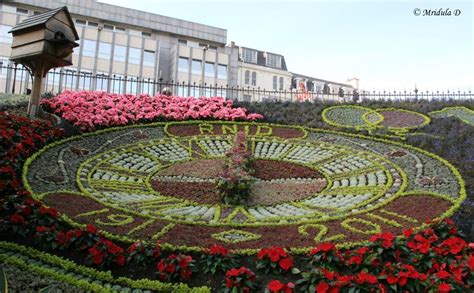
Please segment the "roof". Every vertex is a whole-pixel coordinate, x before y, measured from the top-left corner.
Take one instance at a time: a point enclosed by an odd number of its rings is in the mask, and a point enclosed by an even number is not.
[[[67,7],[63,6],[49,11],[44,13],[39,14],[29,17],[17,25],[13,27],[10,31],[11,33],[25,30],[29,30],[36,27],[43,26],[52,18],[57,14],[62,11],[64,11],[71,25],[71,29],[72,29],[75,36],[76,40],[79,40],[79,37]]]
[[[308,79],[310,81],[317,81],[340,86],[353,88],[353,86],[349,84],[340,83],[326,80],[312,77],[296,73],[292,73],[293,77],[300,78]]]
[[[250,64],[254,64],[265,67],[269,68],[282,70],[287,71],[288,71],[286,64],[285,58],[283,55],[264,51],[259,50],[242,46],[235,46],[238,48],[248,49],[250,50],[257,51],[257,63],[245,62],[240,56],[240,51],[239,54],[239,61],[244,62]],[[269,66],[266,65],[266,59],[265,54],[270,54],[278,56],[282,57],[281,58],[281,66],[280,68]]]

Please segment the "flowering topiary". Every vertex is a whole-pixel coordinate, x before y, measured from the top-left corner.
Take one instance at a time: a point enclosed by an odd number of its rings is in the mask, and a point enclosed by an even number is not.
[[[276,246],[274,247],[266,248],[262,248],[258,253],[257,258],[258,256],[257,263],[257,269],[264,270],[267,274],[271,272],[276,273],[280,273],[288,271],[293,267],[293,258],[289,255],[287,253],[282,247]]]
[[[224,204],[237,205],[245,203],[250,195],[250,188],[254,180],[255,179],[251,176],[254,172],[251,166],[252,162],[250,151],[247,148],[246,136],[244,131],[239,131],[236,136],[234,147],[226,153],[227,160],[227,164],[221,176],[217,180],[217,187],[219,196]]]

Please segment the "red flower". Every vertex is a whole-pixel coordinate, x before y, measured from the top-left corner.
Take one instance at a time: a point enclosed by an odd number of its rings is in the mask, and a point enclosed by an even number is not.
[[[278,292],[284,288],[284,284],[282,283],[278,280],[273,280],[269,283],[268,283],[267,287],[270,291],[271,292]]]
[[[395,236],[390,232],[384,232],[372,236],[370,239],[370,241],[375,242],[379,240],[379,239],[383,241],[382,244],[383,247],[386,248],[392,247]]]
[[[469,267],[471,271],[474,271],[474,254],[470,254],[468,262]]]
[[[20,224],[22,225],[26,223],[25,219],[24,218],[24,217],[18,214],[14,214],[10,216],[10,221],[15,224]]]
[[[123,254],[119,254],[116,258],[115,261],[118,265],[123,266],[124,266],[125,262],[125,256]]]
[[[215,244],[213,244],[210,248],[209,250],[210,254],[215,255],[220,255],[224,257],[228,254],[228,249],[227,249],[222,246]]]
[[[317,247],[312,249],[310,253],[310,255],[313,255],[319,252],[328,252],[336,249],[335,245],[332,243],[323,243],[317,246]]]
[[[53,218],[57,218],[58,216],[58,212],[57,210],[53,208],[49,208],[42,206],[41,205],[39,212],[40,210],[40,214],[49,216]]]
[[[324,293],[328,292],[329,286],[326,282],[322,281],[317,285],[316,290],[316,292],[319,293]]]
[[[286,271],[293,267],[293,259],[291,257],[287,257],[282,259],[279,261],[279,266],[285,271]]]
[[[356,276],[355,280],[358,284],[362,284],[366,283],[373,284],[377,283],[377,278],[369,273],[365,272],[359,272]]]
[[[95,234],[97,233],[97,229],[94,225],[90,224],[87,224],[86,229],[86,231],[90,234]]]
[[[36,232],[41,233],[47,232],[51,230],[51,228],[46,226],[37,226],[36,228]]]
[[[443,270],[442,270],[438,272],[437,271],[436,276],[440,279],[446,279],[450,277],[450,275],[447,271]]]
[[[442,293],[446,292],[450,292],[452,288],[451,288],[450,284],[445,283],[441,283],[438,288],[439,292]]]
[[[277,292],[290,293],[294,290],[291,290],[295,287],[294,283],[290,282],[286,284],[284,284],[278,280],[273,280],[268,283],[267,288],[270,292]]]
[[[403,233],[406,238],[409,238],[413,233],[414,232],[412,228],[404,230],[403,229]]]
[[[387,278],[387,282],[390,284],[395,284],[397,283],[399,278],[393,275],[389,275]]]
[[[181,268],[185,268],[184,269],[188,268],[189,262],[192,261],[192,257],[190,256],[182,256],[179,260],[178,266]]]

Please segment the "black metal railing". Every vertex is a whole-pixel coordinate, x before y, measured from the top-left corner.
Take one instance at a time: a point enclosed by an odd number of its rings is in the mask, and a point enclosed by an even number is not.
[[[340,91],[337,87],[330,92],[317,92],[295,89],[279,91],[263,89],[258,87],[246,86],[242,87],[205,84],[174,81],[166,81],[162,79],[140,78],[132,76],[108,75],[100,73],[94,74],[82,71],[78,72],[67,68],[51,70],[47,75],[44,82],[44,92],[51,92],[58,93],[67,90],[97,90],[120,94],[147,94],[152,95],[166,91],[174,95],[199,97],[200,96],[220,96],[225,98],[249,101],[309,101],[350,102],[357,100],[409,101],[414,100],[467,100],[471,102],[474,98],[474,94],[470,91],[394,91]],[[32,78],[29,70],[21,65],[11,66],[0,66],[0,93],[30,94],[32,85]]]

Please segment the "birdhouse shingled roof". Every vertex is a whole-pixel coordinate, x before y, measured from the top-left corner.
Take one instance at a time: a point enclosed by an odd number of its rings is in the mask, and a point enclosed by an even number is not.
[[[68,24],[71,28],[75,36],[75,40],[79,40],[79,36],[75,28],[74,23],[66,6],[64,6],[49,11],[44,13],[39,14],[29,17],[17,25],[13,27],[10,31],[10,33],[17,33],[26,30],[30,30],[37,27],[44,27],[48,21],[61,11],[64,11],[70,23]]]

